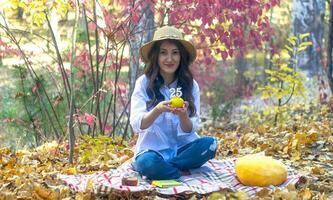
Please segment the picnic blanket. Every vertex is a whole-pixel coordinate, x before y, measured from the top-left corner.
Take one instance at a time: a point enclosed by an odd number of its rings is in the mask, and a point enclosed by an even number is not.
[[[116,169],[104,172],[100,172],[89,175],[65,175],[61,174],[57,176],[60,179],[74,191],[85,191],[89,186],[92,187],[95,194],[108,194],[115,191],[141,192],[146,191],[154,191],[158,194],[165,195],[175,195],[183,193],[196,193],[202,195],[208,194],[212,192],[227,190],[236,192],[237,191],[245,191],[250,197],[264,188],[260,187],[254,187],[246,186],[240,183],[236,176],[234,167],[236,159],[219,160],[213,159],[207,162],[206,164],[199,168],[190,170],[191,175],[181,177],[177,180],[183,183],[181,186],[177,186],[165,188],[156,187],[151,185],[150,181],[139,175],[133,170],[132,166],[129,162],[125,163]],[[282,189],[290,184],[296,184],[300,181],[302,176],[296,175],[291,167],[288,167],[288,173],[287,180],[279,186],[273,186],[265,187],[269,190],[274,190],[278,188]],[[130,174],[134,174],[136,173],[139,178],[139,184],[136,186],[128,186],[122,185],[122,176]]]

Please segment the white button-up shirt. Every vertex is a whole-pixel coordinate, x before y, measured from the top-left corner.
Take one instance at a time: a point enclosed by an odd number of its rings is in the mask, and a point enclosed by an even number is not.
[[[193,141],[199,137],[196,132],[199,125],[200,115],[200,93],[198,83],[193,79],[193,85],[192,94],[194,98],[194,104],[196,108],[196,113],[190,118],[192,122],[192,132],[184,132],[181,127],[178,115],[168,112],[161,113],[149,127],[145,129],[140,128],[143,116],[153,108],[147,109],[146,104],[150,99],[146,91],[149,79],[145,75],[141,75],[136,81],[135,87],[131,99],[130,123],[135,133],[139,134],[136,146],[135,157],[148,150],[152,150],[158,152],[165,160],[169,160],[177,155],[177,149]],[[170,93],[169,88],[177,88],[177,81],[175,81],[168,87],[164,85],[160,90],[166,100],[170,100]]]

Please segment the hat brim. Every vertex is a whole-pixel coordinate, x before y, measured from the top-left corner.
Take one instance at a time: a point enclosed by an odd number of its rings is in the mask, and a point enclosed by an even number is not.
[[[161,39],[159,40],[154,40],[150,42],[144,44],[140,49],[140,55],[142,60],[145,64],[149,63],[149,60],[148,55],[154,44],[158,41],[164,40],[166,39]],[[177,39],[177,41],[178,41],[182,44],[189,54],[189,63],[191,64],[195,61],[196,57],[196,50],[192,43],[189,42],[185,40]]]

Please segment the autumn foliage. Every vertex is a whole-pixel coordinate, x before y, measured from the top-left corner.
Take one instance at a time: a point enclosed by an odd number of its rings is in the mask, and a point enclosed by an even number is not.
[[[283,53],[291,54],[296,38],[287,39],[289,46],[277,57],[272,59],[273,69],[262,68],[266,73],[268,82],[262,91],[263,98],[273,98],[279,102],[280,111],[270,107],[266,110],[245,115],[245,122],[237,124],[225,124],[220,116],[227,118],[233,116],[226,110],[234,105],[232,100],[236,98],[250,98],[255,86],[249,81],[232,85],[226,69],[237,72],[233,80],[241,80],[243,73],[233,69],[234,61],[242,60],[247,53],[254,50],[269,52],[279,52],[267,43],[274,35],[267,13],[280,4],[279,0],[115,0],[88,1],[37,0],[6,1],[5,11],[12,14],[10,19],[4,17],[4,22],[13,22],[17,9],[22,9],[25,15],[20,28],[12,27],[0,20],[1,37],[0,42],[0,58],[10,57],[16,59],[20,58],[22,63],[14,66],[17,74],[13,80],[18,86],[10,90],[13,97],[21,106],[13,112],[21,115],[3,118],[1,123],[10,124],[27,138],[31,137],[30,150],[0,149],[0,199],[96,199],[89,183],[84,193],[74,193],[56,178],[56,174],[84,174],[114,169],[132,157],[135,140],[129,124],[129,105],[130,101],[129,72],[135,67],[142,71],[142,64],[133,66],[133,59],[137,61],[138,57],[131,56],[131,42],[165,24],[171,24],[181,29],[197,48],[198,58],[191,68],[203,92],[204,109],[211,102],[214,124],[204,124],[199,133],[203,135],[212,135],[220,141],[217,159],[233,158],[260,152],[280,160],[308,177],[308,182],[298,186],[292,185],[282,191],[270,192],[264,189],[253,198],[286,199],[319,199],[332,198],[332,180],[330,172],[332,165],[332,120],[333,98],[325,105],[283,104],[286,96],[303,93],[303,82],[296,68],[290,68],[291,62],[282,59]],[[230,198],[251,199],[243,192],[235,193],[218,192],[207,196],[208,199]],[[46,50],[39,54],[20,48],[33,40]],[[54,27],[51,23],[54,14],[59,18],[58,25],[64,26],[57,39]],[[279,122],[274,127],[270,122],[270,113],[279,112]],[[70,130],[74,130],[73,141],[67,141]],[[144,14],[148,12],[154,13],[151,20]],[[47,58],[47,63],[39,63],[39,59]],[[147,24],[149,20],[155,22],[151,28]],[[110,194],[107,198],[120,197],[115,194]],[[68,158],[71,150],[73,164]],[[303,48],[308,47],[310,43],[303,43]],[[69,119],[73,119],[73,124],[69,125]],[[14,108],[6,105],[6,109]],[[143,198],[149,194],[141,194]]]

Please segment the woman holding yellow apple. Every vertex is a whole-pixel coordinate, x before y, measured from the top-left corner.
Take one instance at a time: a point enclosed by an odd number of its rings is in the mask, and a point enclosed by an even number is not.
[[[156,30],[152,41],[145,44],[140,48],[140,55],[142,60],[146,64],[144,74],[137,79],[131,100],[131,105],[130,122],[133,129],[139,136],[136,146],[135,156],[133,164],[134,168],[140,173],[150,179],[160,180],[167,179],[176,179],[183,175],[188,174],[190,169],[197,168],[201,166],[210,159],[214,158],[217,147],[217,143],[216,139],[209,137],[201,137],[197,135],[196,131],[198,127],[200,118],[200,93],[198,84],[193,78],[190,68],[190,64],[193,63],[196,57],[196,50],[192,44],[188,41],[184,40],[182,33],[177,29],[171,26],[165,26]]]

